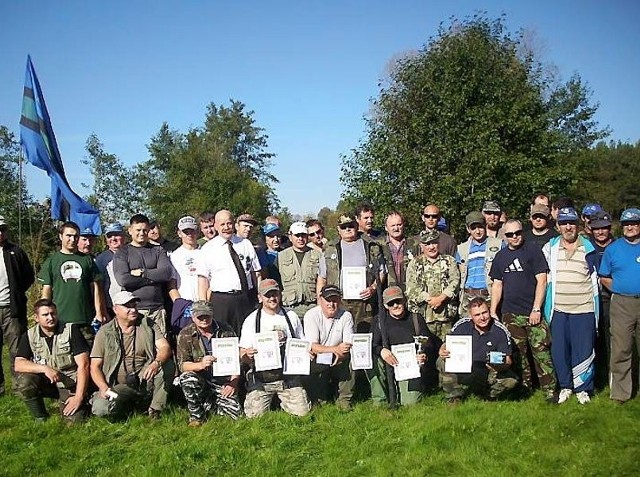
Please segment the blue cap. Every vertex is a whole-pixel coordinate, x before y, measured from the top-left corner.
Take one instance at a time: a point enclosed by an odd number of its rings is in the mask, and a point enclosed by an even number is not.
[[[586,217],[590,217],[595,214],[595,213],[603,210],[600,204],[596,203],[589,203],[584,206],[582,210],[582,215]]]
[[[80,236],[96,236],[96,235],[91,227],[86,227],[82,229],[80,233]]]
[[[269,224],[265,224],[262,228],[264,235],[267,235],[273,232],[278,231],[280,230],[279,226],[275,224],[271,223],[267,223]]]
[[[438,222],[436,228],[440,231],[445,231],[447,227],[447,222],[445,218],[443,217],[441,217]]]
[[[564,207],[559,210],[557,218],[557,222],[573,222],[578,221],[578,216],[574,208],[570,207]]]
[[[640,209],[636,208],[628,208],[623,211],[620,218],[620,222],[640,222]]]
[[[104,230],[105,235],[111,233],[123,233],[123,227],[121,223],[113,223],[106,226],[105,231]]]

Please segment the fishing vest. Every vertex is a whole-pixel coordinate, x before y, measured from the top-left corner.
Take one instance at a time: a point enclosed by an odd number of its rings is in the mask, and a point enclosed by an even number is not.
[[[492,263],[496,255],[502,249],[502,240],[497,238],[487,237],[486,239],[484,265],[486,286],[490,298],[491,294],[491,285],[492,281],[489,275]],[[471,240],[471,238],[465,242],[458,245],[457,249],[460,260],[459,268],[460,270],[461,279],[460,283],[461,297],[464,292],[465,285],[467,277],[467,266],[466,264],[468,259]]]
[[[307,250],[304,255],[301,265],[298,260],[297,255],[292,246],[278,253],[277,261],[282,283],[282,305],[289,307],[301,304],[307,304],[316,303],[316,285],[319,263],[321,254],[315,250]]]
[[[34,326],[28,330],[28,339],[33,355],[33,362],[40,364],[44,364],[57,370],[64,375],[67,379],[63,379],[60,384],[64,387],[73,387],[77,380],[77,366],[71,348],[71,324],[65,324],[59,321],[56,326],[56,330],[53,338],[51,350],[49,350],[45,337],[40,334],[39,325]]]
[[[334,285],[341,288],[341,269],[342,257],[341,242],[340,240],[333,242],[328,245],[325,250],[326,274],[326,281],[327,285]],[[382,247],[378,243],[364,235],[359,236],[364,241],[365,255],[367,259],[366,269],[367,283],[368,286],[375,282],[376,274],[379,270],[379,266],[384,262]],[[371,299],[376,299],[374,295]]]

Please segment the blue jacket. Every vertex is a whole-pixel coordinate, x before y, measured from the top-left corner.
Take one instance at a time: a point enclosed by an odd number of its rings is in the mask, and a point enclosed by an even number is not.
[[[554,284],[556,280],[558,256],[561,236],[551,238],[543,247],[543,251],[549,267],[544,305],[544,316],[547,322],[551,323],[553,315],[555,296],[555,291]],[[578,239],[585,249],[585,256],[589,272],[592,287],[595,319],[597,329],[599,317],[599,285],[597,271],[597,253],[590,241],[582,236],[578,236]]]

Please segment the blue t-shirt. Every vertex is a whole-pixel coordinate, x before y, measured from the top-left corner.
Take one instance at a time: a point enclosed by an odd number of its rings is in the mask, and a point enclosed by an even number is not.
[[[548,272],[548,266],[541,249],[535,244],[525,242],[522,246],[514,251],[506,247],[497,253],[492,264],[489,276],[494,280],[502,280],[502,295],[501,312],[522,315],[529,315],[533,307],[537,282],[536,275]]]
[[[469,252],[467,262],[467,276],[466,283],[462,284],[463,288],[480,289],[486,289],[485,264],[487,240],[482,243],[478,243],[474,240],[472,240],[469,247]]]
[[[631,244],[623,238],[619,238],[608,246],[606,248],[601,263],[599,271],[600,276],[613,279],[612,288],[612,293],[628,296],[640,296],[640,244]]]

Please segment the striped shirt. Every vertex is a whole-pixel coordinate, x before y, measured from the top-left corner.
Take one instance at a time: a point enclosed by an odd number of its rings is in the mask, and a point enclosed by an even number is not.
[[[582,244],[578,245],[572,254],[560,244],[559,248],[555,287],[556,293],[554,308],[557,311],[568,313],[590,313],[594,312],[593,295],[593,291],[587,262],[585,256],[585,250]]]

